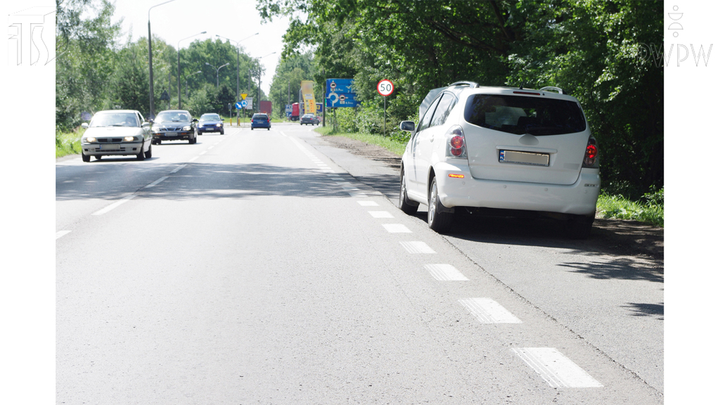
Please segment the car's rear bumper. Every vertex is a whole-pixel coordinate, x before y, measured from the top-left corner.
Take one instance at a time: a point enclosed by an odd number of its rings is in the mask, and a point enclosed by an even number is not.
[[[466,163],[452,163],[442,163],[433,168],[436,174],[440,201],[447,207],[475,207],[548,212],[578,215],[591,215],[595,213],[597,200],[600,189],[599,169],[587,168],[582,168],[576,182],[569,185],[559,185],[510,181],[480,180],[473,178]]]

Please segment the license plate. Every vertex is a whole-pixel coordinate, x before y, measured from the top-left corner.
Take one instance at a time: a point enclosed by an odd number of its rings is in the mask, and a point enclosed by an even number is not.
[[[98,150],[106,150],[111,151],[118,150],[120,149],[120,145],[114,144],[110,144],[108,145],[98,145]]]
[[[177,133],[175,132],[167,132],[163,135],[165,136],[172,137],[177,136]]]
[[[543,153],[528,152],[507,150],[499,150],[499,163],[510,163],[530,165],[541,166],[549,166],[549,154]]]

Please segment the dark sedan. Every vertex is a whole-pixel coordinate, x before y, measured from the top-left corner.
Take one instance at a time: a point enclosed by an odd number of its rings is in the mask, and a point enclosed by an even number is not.
[[[152,127],[153,139],[153,143],[160,145],[162,141],[177,140],[188,140],[191,145],[197,143],[197,132],[196,125],[198,120],[193,118],[189,112],[185,110],[167,110],[159,113],[156,118]]]
[[[308,114],[304,114],[301,118],[301,125],[306,125],[304,124],[313,125],[317,125],[320,123],[320,119],[315,114],[309,113]]]
[[[224,124],[222,119],[219,114],[211,113],[206,113],[201,116],[198,123],[197,129],[198,131],[198,135],[201,135],[206,132],[219,132],[222,136],[224,133]]]

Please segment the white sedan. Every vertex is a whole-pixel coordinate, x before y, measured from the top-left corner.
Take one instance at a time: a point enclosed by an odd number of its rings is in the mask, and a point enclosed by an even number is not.
[[[428,205],[428,225],[438,232],[448,231],[457,208],[505,213],[509,210],[546,215],[565,220],[571,235],[578,237],[588,237],[592,226],[600,187],[598,149],[580,105],[576,99],[553,87],[536,90],[490,87],[483,87],[471,82],[460,82],[430,92],[420,108],[420,122],[403,121],[400,129],[411,131],[412,135],[402,156],[400,206],[405,213],[414,213],[420,203]]]
[[[139,111],[133,110],[107,110],[97,112],[89,123],[83,123],[82,127],[86,129],[81,139],[82,157],[83,162],[89,162],[92,155],[99,160],[104,156],[133,155],[139,160],[152,157],[152,140],[151,123],[146,121]]]

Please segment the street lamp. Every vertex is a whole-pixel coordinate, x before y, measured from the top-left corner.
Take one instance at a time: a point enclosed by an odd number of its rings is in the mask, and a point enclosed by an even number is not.
[[[216,34],[215,36],[221,38],[237,43],[236,47],[237,53],[237,64],[236,93],[236,101],[240,101],[239,88],[239,77],[240,55],[240,47],[239,43],[250,38],[254,36],[259,35],[259,33],[255,33],[239,41],[235,41],[229,38],[224,37]]]
[[[192,35],[188,37],[180,39],[178,42],[177,51],[177,60],[178,94],[178,109],[181,109],[181,96],[180,77],[181,73],[180,72],[180,42],[186,39],[188,39],[198,35],[205,34],[206,30],[197,34]]]
[[[224,67],[230,64],[228,63],[225,64],[220,66],[216,68],[216,90],[219,86],[219,70]],[[205,64],[214,68],[215,68],[215,66],[206,62]]]
[[[154,119],[154,100],[153,77],[152,52],[152,39],[150,17],[150,11],[155,7],[174,1],[175,0],[169,0],[162,3],[157,4],[153,6],[148,9],[148,32],[149,68],[149,92],[150,90],[149,100],[150,106],[149,119]]]
[[[257,99],[258,107],[258,112],[261,99],[261,87],[262,69],[260,68],[258,74],[259,72],[258,81],[258,101]],[[261,57],[257,58],[259,63],[259,60],[277,53],[273,52],[268,54]]]

